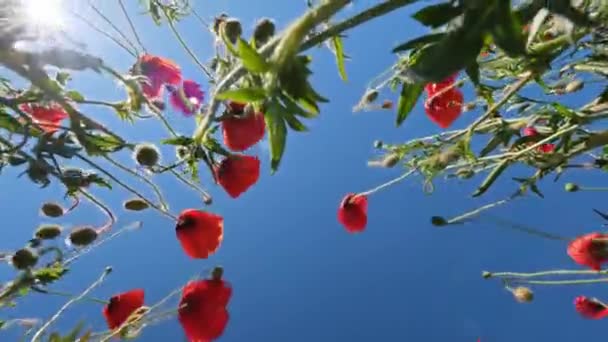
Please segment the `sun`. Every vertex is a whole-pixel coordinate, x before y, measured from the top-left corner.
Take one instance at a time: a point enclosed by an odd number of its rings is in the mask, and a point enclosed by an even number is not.
[[[62,11],[62,0],[21,0],[24,12],[24,20],[29,24],[41,30],[50,29],[58,29],[62,27],[64,18]]]

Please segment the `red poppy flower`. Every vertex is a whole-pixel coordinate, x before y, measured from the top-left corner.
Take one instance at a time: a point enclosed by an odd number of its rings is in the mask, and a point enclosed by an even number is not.
[[[19,109],[29,115],[34,123],[40,126],[40,128],[46,132],[51,133],[56,131],[61,121],[69,117],[67,113],[60,104],[53,103],[47,106],[35,104],[20,104]]]
[[[112,330],[119,327],[128,319],[131,314],[144,305],[144,289],[135,289],[133,290],[116,295],[110,298],[109,302],[103,309],[103,314],[107,322],[108,328]]]
[[[220,245],[223,239],[223,226],[224,222],[222,217],[208,212],[192,209],[187,209],[180,213],[176,227],[176,235],[185,253],[192,258],[203,259],[216,252]]]
[[[608,234],[603,234],[595,232],[578,237],[569,243],[567,250],[568,255],[578,264],[587,266],[594,270],[599,271],[601,268],[601,264],[608,262],[608,242],[602,240],[604,239],[608,239]]]
[[[348,232],[353,233],[361,232],[365,229],[367,222],[367,210],[368,204],[367,197],[350,193],[345,196],[340,204],[338,211],[338,219]]]
[[[458,76],[458,73],[456,73],[452,75],[439,82],[434,82],[426,84],[425,89],[429,97],[433,95],[439,91],[449,86],[452,86],[456,80]]]
[[[224,331],[229,319],[229,315],[226,308],[232,295],[232,289],[229,283],[219,280],[199,280],[190,282],[184,287],[179,305],[178,314],[178,319],[189,341],[204,342],[211,341],[220,337]]]
[[[179,66],[171,60],[161,57],[148,54],[144,54],[139,59],[139,67],[141,74],[147,77],[149,81],[142,83],[142,90],[145,96],[151,98],[158,97],[161,92],[163,84],[169,84],[177,86],[181,81],[181,70]]]
[[[543,153],[550,153],[554,151],[555,149],[555,145],[550,143],[540,145],[537,150]],[[534,136],[538,135],[538,132],[534,127],[531,126],[523,128],[522,132],[523,136]]]
[[[258,181],[260,174],[260,160],[256,157],[244,155],[233,155],[222,160],[222,161],[215,171],[217,176],[218,182],[232,198],[237,198],[246,191]]]
[[[608,316],[608,308],[604,304],[593,298],[588,298],[584,296],[579,296],[574,300],[575,308],[584,318],[591,319],[601,319]]]
[[[245,105],[239,103],[231,102],[229,105],[229,111],[231,116],[221,121],[224,140],[224,144],[233,151],[241,152],[249,148],[259,142],[264,136],[266,127],[263,113],[257,113],[245,114],[243,113]]]
[[[192,80],[185,80],[182,85],[182,88],[176,90],[171,93],[170,101],[174,108],[180,111],[186,115],[191,115],[199,109],[203,101],[204,97],[204,93],[201,89],[200,85]]]
[[[459,117],[462,112],[463,102],[464,100],[462,92],[457,88],[453,88],[439,95],[435,95],[434,93],[429,93],[429,99],[425,100],[424,108],[427,115],[434,122],[442,128],[447,128]]]

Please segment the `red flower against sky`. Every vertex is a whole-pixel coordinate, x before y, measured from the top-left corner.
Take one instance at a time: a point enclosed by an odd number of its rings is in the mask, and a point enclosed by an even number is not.
[[[353,233],[361,232],[365,229],[367,222],[367,213],[368,201],[366,196],[358,195],[350,193],[345,196],[340,204],[338,211],[338,219],[348,232]]]
[[[576,311],[580,313],[584,318],[591,319],[601,319],[608,316],[608,308],[604,304],[593,298],[588,298],[584,296],[577,296],[574,303]]]
[[[147,77],[148,81],[142,83],[142,90],[145,96],[151,98],[158,97],[161,93],[162,87],[164,84],[168,84],[178,86],[182,79],[180,67],[174,62],[168,59],[161,57],[148,54],[144,54],[139,59],[139,67],[141,74]]]
[[[223,228],[224,222],[222,217],[208,212],[192,209],[187,209],[180,213],[176,227],[176,235],[185,253],[192,258],[204,259],[217,251],[223,239]]]
[[[204,97],[204,93],[201,89],[199,84],[191,80],[186,80],[182,83],[182,87],[173,91],[170,97],[170,101],[174,108],[180,111],[186,115],[191,115],[197,111],[200,107],[203,101]]]
[[[550,153],[554,151],[555,149],[555,145],[550,143],[546,143],[538,147],[538,151],[544,153]],[[535,136],[539,134],[537,130],[533,127],[529,126],[530,127],[525,127],[522,131],[523,136]]]
[[[56,131],[61,121],[69,117],[68,113],[64,110],[62,106],[55,103],[47,105],[29,104],[20,104],[19,109],[30,116],[33,122],[40,126],[45,132],[52,133]]]
[[[245,105],[238,103],[232,102],[228,105],[231,116],[221,121],[224,140],[224,144],[233,151],[243,151],[258,143],[264,136],[266,127],[263,113],[258,113],[244,114],[243,112]]]
[[[236,198],[246,191],[258,181],[260,174],[260,160],[256,157],[244,155],[233,155],[222,160],[222,161],[215,171],[217,176],[218,182],[232,198]]]
[[[424,108],[427,115],[430,119],[442,128],[447,128],[459,117],[462,112],[464,98],[462,92],[457,88],[453,88],[440,94],[436,93],[429,93],[429,97],[424,104]]]
[[[602,240],[604,239],[608,239],[608,234],[603,234],[595,232],[578,237],[569,243],[567,251],[568,254],[576,263],[590,267],[591,269],[599,271],[601,268],[601,264],[608,262],[608,242]]]
[[[427,83],[425,87],[425,90],[429,96],[431,96],[449,86],[452,86],[455,82],[458,76],[458,73],[456,73],[452,75],[439,82],[435,82]]]
[[[229,320],[229,315],[226,307],[230,300],[232,293],[232,289],[229,283],[219,280],[199,280],[190,282],[184,287],[179,305],[178,319],[189,341],[194,342],[205,342],[214,340],[222,335]]]
[[[111,297],[109,303],[103,308],[103,314],[107,322],[108,327],[112,330],[118,328],[128,319],[131,314],[144,305],[144,289],[134,289]]]

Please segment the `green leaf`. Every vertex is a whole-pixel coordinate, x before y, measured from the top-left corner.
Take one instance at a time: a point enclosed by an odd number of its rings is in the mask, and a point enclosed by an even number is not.
[[[41,285],[48,285],[62,278],[69,270],[63,266],[59,263],[57,263],[45,268],[41,268],[34,271],[33,276]]]
[[[269,104],[265,114],[265,120],[269,135],[269,140],[271,160],[271,174],[273,174],[277,171],[284,153],[287,134],[287,128],[281,111],[282,107],[274,101]]]
[[[220,93],[215,97],[219,100],[230,100],[243,103],[255,102],[257,101],[264,100],[267,96],[267,95],[264,89],[255,87],[256,88],[243,88],[234,90],[230,90]]]
[[[293,130],[299,132],[304,132],[308,131],[308,129],[302,122],[298,120],[296,116],[290,112],[285,108],[283,108],[283,116],[288,126]]]
[[[60,84],[64,86],[67,84],[67,83],[71,78],[70,74],[66,72],[58,72],[56,75],[55,80]]]
[[[463,9],[460,7],[456,7],[449,3],[442,3],[440,4],[428,6],[415,13],[412,17],[424,25],[428,27],[435,28],[442,26],[446,24],[453,19],[463,13]]]
[[[550,104],[558,113],[559,114],[564,117],[568,117],[572,118],[577,116],[576,112],[569,108],[559,103],[555,102]]]
[[[115,137],[109,135],[105,135],[89,133],[85,133],[78,136],[79,141],[89,155],[102,155],[118,151],[125,147],[126,145]]]
[[[403,83],[397,107],[397,116],[396,123],[399,127],[405,120],[416,104],[424,89],[424,83],[416,83],[412,84],[408,83]]]
[[[270,64],[264,60],[264,59],[254,48],[249,45],[246,41],[239,37],[239,39],[237,42],[237,48],[239,56],[242,62],[244,67],[248,70],[253,73],[262,73],[266,72],[270,70]]]
[[[340,76],[344,82],[348,80],[348,79],[345,67],[345,60],[344,49],[342,39],[338,36],[333,36],[331,42],[334,48],[334,53],[336,58],[336,62]]]
[[[443,38],[447,34],[443,33],[434,33],[431,34],[415,38],[404,43],[399,45],[392,50],[393,53],[407,51],[420,46],[428,44],[437,42]]]
[[[80,92],[73,90],[72,91],[68,91],[66,94],[67,97],[76,102],[82,102],[86,99],[85,98]]]
[[[467,75],[476,87],[480,85],[480,78],[479,65],[476,60],[474,60],[466,67],[465,71]]]
[[[0,110],[0,128],[6,129],[8,131],[14,133],[21,133],[25,130],[23,130],[23,125],[14,117],[5,112]]]
[[[489,189],[502,173],[506,170],[510,163],[509,159],[505,159],[495,166],[493,170],[491,171],[478,188],[473,194],[472,196],[475,197],[481,196],[483,194]]]
[[[317,107],[313,107],[312,110],[308,111],[304,109],[293,100],[287,96],[281,94],[281,100],[285,106],[287,111],[295,115],[300,116],[306,118],[314,118],[318,117],[319,112]]]
[[[167,145],[183,146],[187,146],[191,145],[194,141],[191,137],[183,136],[177,136],[179,137],[170,138],[161,140],[161,143]]]
[[[511,9],[510,1],[499,1],[499,6],[497,6],[494,13],[495,19],[495,25],[491,26],[491,33],[497,46],[501,48],[508,55],[512,57],[526,55],[526,40],[524,35],[522,26],[514,13]]]

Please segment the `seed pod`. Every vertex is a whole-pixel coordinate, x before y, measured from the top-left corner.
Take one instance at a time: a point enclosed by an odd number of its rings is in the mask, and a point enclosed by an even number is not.
[[[38,260],[38,256],[37,256],[36,252],[28,248],[24,248],[15,252],[12,257],[11,261],[14,267],[19,270],[23,270],[35,266]]]
[[[97,232],[93,227],[82,227],[76,228],[70,233],[69,237],[69,241],[72,245],[80,247],[86,246],[90,244],[96,240],[98,236]]]
[[[223,267],[219,266],[215,266],[211,273],[211,278],[214,280],[221,280],[224,272]]]
[[[575,192],[579,190],[580,189],[578,185],[573,183],[566,183],[564,187],[565,191],[570,192]]]
[[[527,303],[532,302],[534,298],[534,294],[533,293],[529,288],[520,286],[512,290],[513,295],[516,300],[521,303]]]
[[[151,167],[157,165],[160,160],[160,153],[157,147],[151,144],[140,144],[135,147],[134,152],[134,158],[139,165],[146,167]]]
[[[393,153],[386,156],[385,157],[382,161],[381,163],[383,167],[387,168],[391,168],[397,165],[400,160],[400,156],[397,154]]]
[[[259,20],[254,29],[253,35],[255,43],[258,48],[266,44],[275,33],[275,24],[270,18],[264,18]]]
[[[228,18],[220,24],[220,29],[223,35],[225,35],[228,40],[234,45],[242,34],[242,28],[241,24],[237,19],[233,18]]]
[[[145,201],[139,198],[136,198],[125,201],[123,205],[126,210],[135,211],[141,211],[149,208],[149,204]]]
[[[439,227],[447,225],[448,223],[446,219],[440,216],[433,216],[431,219],[432,226],[433,225]]]
[[[583,81],[579,79],[575,79],[567,84],[564,88],[565,93],[572,93],[580,90],[584,88],[584,83]]]
[[[47,202],[42,205],[41,210],[42,214],[48,217],[56,218],[64,215],[64,210],[62,206],[56,203],[52,202]]]
[[[51,240],[56,238],[61,235],[62,231],[62,227],[60,225],[50,224],[43,224],[38,227],[34,235],[36,239],[47,240]]]

